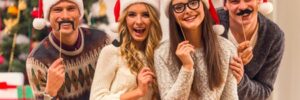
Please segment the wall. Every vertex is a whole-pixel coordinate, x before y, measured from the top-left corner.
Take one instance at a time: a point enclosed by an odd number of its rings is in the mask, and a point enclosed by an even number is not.
[[[300,30],[299,32],[300,15],[299,11],[296,9],[300,9],[300,5],[299,7],[300,1],[298,0],[288,0],[288,2],[285,0],[275,0],[275,8],[274,21],[282,28],[285,33],[285,50],[283,59],[280,68],[278,77],[276,81],[274,94],[273,96],[274,100],[299,100],[300,96],[299,94],[300,92],[300,77],[299,79],[300,72],[300,68],[298,64],[296,63],[299,63],[300,51]]]

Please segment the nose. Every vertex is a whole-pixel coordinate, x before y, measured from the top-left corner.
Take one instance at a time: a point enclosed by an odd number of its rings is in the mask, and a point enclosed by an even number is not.
[[[239,9],[242,10],[246,9],[247,7],[247,5],[245,1],[241,0],[239,5]]]
[[[61,18],[64,19],[69,19],[70,16],[68,15],[70,15],[67,10],[63,10],[62,13],[62,14]]]
[[[142,23],[142,16],[137,16],[136,23],[137,25],[141,25]]]
[[[185,13],[189,13],[194,10],[190,9],[187,5],[185,8],[185,12],[184,10]]]

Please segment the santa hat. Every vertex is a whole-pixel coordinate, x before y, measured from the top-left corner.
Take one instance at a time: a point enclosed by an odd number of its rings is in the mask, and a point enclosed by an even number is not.
[[[58,3],[58,2],[62,0],[40,0],[38,1],[39,6],[38,10],[39,14],[38,13],[38,18],[35,18],[33,22],[33,27],[38,30],[39,30],[43,29],[46,25],[47,22],[49,22],[49,15],[51,7]],[[80,19],[82,19],[84,14],[84,10],[83,1],[81,0],[67,0],[73,2],[78,5],[79,9],[81,16],[80,14]],[[44,14],[44,18],[42,18],[42,13]]]
[[[115,5],[114,10],[115,22],[117,23],[112,23],[110,26],[112,31],[114,32],[118,32],[118,28],[119,24],[118,22],[120,14],[121,16],[122,14],[126,8],[133,4],[138,3],[144,3],[149,5],[153,7],[156,11],[158,15],[159,18],[160,14],[160,0],[117,0]]]
[[[264,15],[270,14],[273,10],[273,7],[272,3],[268,2],[268,0],[263,0],[263,2],[259,5],[259,9],[258,9],[260,13],[262,13]]]
[[[211,0],[200,0],[205,4],[208,9],[210,13],[210,14],[215,22],[215,26],[214,24],[213,27],[214,32],[220,35],[223,34],[224,30],[225,30],[224,26],[220,24],[220,21],[218,15],[214,6]],[[165,0],[164,5],[165,3],[165,13],[168,18],[169,16],[169,7],[171,4],[170,5],[171,1],[172,0]]]
[[[264,15],[266,15],[270,14],[273,10],[273,6],[271,2],[268,2],[268,0],[260,0],[263,2],[259,4],[258,11]],[[226,0],[224,0],[224,5],[225,7],[225,3],[228,1]]]

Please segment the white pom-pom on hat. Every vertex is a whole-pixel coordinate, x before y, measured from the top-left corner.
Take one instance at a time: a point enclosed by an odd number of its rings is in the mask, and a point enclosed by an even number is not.
[[[33,27],[38,30],[42,30],[46,25],[46,21],[42,18],[35,18],[33,21]]]
[[[225,30],[224,26],[219,24],[215,25],[213,25],[213,29],[216,34],[221,35],[222,35]]]
[[[273,10],[273,4],[272,3],[267,1],[268,0],[263,0],[263,2],[259,5],[259,9],[258,9],[260,13],[262,13],[264,15],[270,14]]]
[[[110,27],[110,29],[112,32],[117,33],[118,31],[118,29],[119,23],[111,23],[109,27]]]
[[[36,19],[35,17],[32,23],[34,28],[38,30],[42,30],[46,25],[46,23],[45,19],[42,18],[43,10],[43,5],[42,0],[39,0],[38,3],[38,15]]]
[[[215,24],[213,26],[213,31],[218,35],[222,35],[225,29],[223,25],[220,24],[220,20],[217,13],[215,8],[212,2],[212,0],[208,0],[209,8],[209,10],[210,14],[215,22]]]

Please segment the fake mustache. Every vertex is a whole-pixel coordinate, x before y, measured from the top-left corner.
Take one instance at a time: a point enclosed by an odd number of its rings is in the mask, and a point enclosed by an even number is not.
[[[242,16],[246,14],[250,14],[254,11],[249,9],[245,9],[243,10],[239,10],[241,11],[237,13],[238,16]]]
[[[61,24],[66,23],[70,23],[72,26],[73,30],[75,30],[74,21],[68,20],[63,20],[58,22],[59,26],[58,32],[61,28]]]

